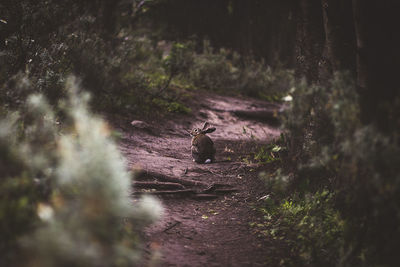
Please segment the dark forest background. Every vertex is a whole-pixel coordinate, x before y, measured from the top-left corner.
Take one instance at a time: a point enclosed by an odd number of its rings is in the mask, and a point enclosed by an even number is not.
[[[54,196],[65,197],[51,181],[54,173],[49,174],[21,155],[26,147],[47,159],[46,167],[56,169],[62,157],[53,155],[50,149],[63,129],[42,130],[36,125],[46,125],[42,115],[51,110],[54,122],[64,121],[72,128],[74,117],[69,115],[64,99],[70,95],[69,76],[78,77],[78,85],[91,93],[90,109],[96,112],[121,114],[127,111],[144,117],[193,112],[184,104],[190,90],[210,90],[225,94],[241,94],[278,102],[286,95],[292,96],[289,110],[282,116],[284,133],[277,143],[281,148],[279,163],[273,174],[264,176],[267,191],[273,192],[274,199],[266,201],[262,209],[266,236],[276,243],[277,264],[293,266],[397,266],[399,261],[396,255],[400,242],[400,102],[398,77],[400,57],[398,33],[400,2],[392,0],[379,1],[367,0],[220,0],[76,1],[2,0],[0,6],[0,113],[7,118],[2,122],[0,168],[0,206],[1,232],[0,255],[4,263],[18,261],[19,239],[33,232],[41,220],[36,213],[38,203],[55,203]],[[35,102],[29,96],[39,93],[46,97],[46,112],[39,108],[27,108]],[[122,230],[109,239],[98,233],[105,249],[111,249],[106,243],[119,242],[126,237]],[[123,258],[122,265],[135,261],[113,251],[111,261]],[[32,262],[46,259],[44,250]],[[57,254],[53,262],[62,262],[66,259]],[[90,219],[79,227],[90,225]],[[45,241],[36,235],[39,244]]]

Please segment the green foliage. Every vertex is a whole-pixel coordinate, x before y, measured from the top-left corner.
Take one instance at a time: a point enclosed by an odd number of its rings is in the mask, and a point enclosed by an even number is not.
[[[307,195],[303,198],[296,197],[282,200],[276,205],[271,203],[269,199],[264,200],[266,204],[261,210],[263,217],[263,222],[258,226],[260,231],[268,238],[274,240],[280,246],[272,246],[272,249],[281,256],[279,264],[285,266],[336,266],[338,262],[340,249],[343,244],[344,221],[340,217],[339,212],[333,208],[333,195],[326,190]],[[270,262],[273,265],[278,263]]]
[[[217,52],[210,46],[209,42],[205,41],[203,46],[203,50],[201,54],[196,53],[192,54],[193,64],[187,73],[188,79],[192,81],[197,87],[228,92],[234,92],[256,97],[261,97],[268,100],[275,100],[279,99],[287,93],[294,84],[293,72],[282,68],[277,68],[273,70],[262,61],[258,62],[250,58],[243,58],[237,53],[225,49],[221,49]]]
[[[18,108],[24,104],[28,95],[34,93],[40,93],[46,96],[54,107],[61,98],[67,96],[63,86],[67,77],[72,74],[78,75],[86,89],[92,93],[95,110],[129,111],[139,113],[149,113],[152,100],[165,86],[170,74],[182,71],[186,59],[182,45],[178,44],[172,48],[167,60],[162,59],[163,51],[157,47],[155,43],[138,30],[133,30],[127,17],[126,11],[137,6],[121,2],[111,5],[105,1],[101,1],[97,4],[72,0],[67,0],[62,2],[48,1],[41,3],[32,3],[26,0],[19,0],[12,4],[8,3],[0,4],[0,16],[8,20],[7,24],[0,24],[2,35],[5,39],[5,45],[0,47],[0,86],[2,90],[0,101],[6,108]],[[172,97],[164,97],[168,100],[174,98],[177,103],[175,90],[168,93],[164,89],[163,96],[171,93]],[[19,21],[14,14],[24,14]],[[140,10],[136,10],[131,16],[136,16]],[[111,12],[111,17],[105,18],[107,12]]]
[[[398,225],[400,225],[399,204],[400,182],[400,147],[398,143],[398,132],[384,133],[379,131],[372,125],[362,126],[359,120],[359,108],[358,99],[354,84],[349,75],[345,74],[337,74],[328,86],[308,86],[304,83],[297,88],[293,95],[294,99],[285,125],[288,132],[290,144],[289,158],[294,161],[290,164],[297,164],[293,179],[288,184],[289,194],[296,194],[302,196],[309,194],[314,194],[326,188],[335,195],[333,208],[339,213],[346,226],[342,235],[342,246],[340,254],[340,266],[364,265],[373,266],[394,266],[398,265],[395,248],[399,246],[400,236]],[[332,253],[339,247],[333,246],[330,249]]]
[[[300,177],[297,182],[314,184],[318,189],[321,186],[330,186],[336,169],[335,163],[340,149],[340,143],[346,138],[351,138],[355,130],[360,124],[358,117],[359,112],[357,95],[355,91],[354,83],[349,75],[345,73],[336,75],[329,85],[324,87],[315,85],[308,86],[304,81],[300,84],[293,93],[294,102],[292,101],[284,127],[288,130],[288,138],[291,156],[298,161],[300,170],[305,172],[304,178],[311,181],[304,181]],[[328,173],[323,170],[331,171]]]
[[[48,199],[51,185],[51,181],[49,177],[52,171],[51,166],[57,162],[57,158],[54,151],[55,147],[56,127],[54,116],[46,102],[39,106],[38,104],[42,99],[38,96],[32,96],[28,102],[26,118],[24,122],[19,119],[18,113],[13,113],[0,122],[0,169],[2,176],[0,183],[0,218],[1,223],[0,234],[2,237],[0,245],[1,260],[7,261],[18,255],[16,248],[18,240],[21,236],[31,231],[38,222],[36,211],[37,204]]]
[[[191,113],[191,109],[187,107],[183,104],[176,102],[169,102],[159,98],[155,98],[154,100],[153,98],[153,103],[159,107],[168,111],[168,112],[175,113],[180,113],[187,114]]]
[[[27,96],[33,93],[40,93],[46,96],[52,106],[56,106],[61,98],[66,96],[64,85],[66,78],[72,74],[77,75],[84,86],[93,96],[93,108],[100,111],[125,112],[133,112],[139,114],[153,114],[155,110],[152,105],[160,99],[169,103],[161,105],[171,112],[188,112],[182,105],[182,89],[190,89],[197,87],[246,94],[270,100],[279,100],[293,84],[292,72],[282,69],[273,71],[263,63],[246,58],[225,49],[215,52],[209,43],[205,41],[202,53],[195,51],[195,42],[173,42],[159,41],[155,35],[139,22],[140,27],[132,27],[132,23],[156,2],[149,1],[128,3],[124,1],[112,4],[108,1],[100,1],[96,4],[72,0],[58,2],[53,0],[40,3],[32,3],[26,0],[16,0],[14,4],[8,3],[0,4],[0,16],[7,22],[0,25],[5,44],[0,47],[0,89],[0,102],[6,108],[14,109],[24,105]],[[24,14],[18,19],[14,19],[18,14]]]
[[[284,152],[286,152],[287,148],[285,146],[285,138],[283,134],[282,133],[280,139],[275,142],[269,143],[271,144],[261,146],[254,156],[254,160],[265,163],[270,163],[276,161],[280,161],[280,154]]]
[[[272,150],[276,147],[266,146],[262,146],[254,156],[254,159],[261,162],[268,163],[278,160],[278,159],[273,152],[275,152]],[[279,147],[277,146],[277,148],[281,148]]]
[[[188,70],[193,64],[193,60],[191,51],[193,50],[193,43],[189,42],[185,44],[177,42],[173,44],[168,56],[163,59],[163,65],[166,70],[166,72],[172,74],[170,75],[175,75],[179,73],[183,73],[188,71]]]
[[[228,60],[228,52],[225,50],[220,50],[219,53],[214,53],[213,50],[209,44],[209,42],[205,42],[204,45],[203,52],[195,56],[192,68],[188,72],[189,78],[198,87],[208,89],[213,89],[213,90],[229,88],[233,82],[234,76],[237,71],[231,64]]]
[[[271,173],[263,172],[260,173],[259,176],[265,183],[266,189],[271,192],[273,192],[276,196],[280,198],[284,198],[288,193],[288,188],[290,183],[292,179],[293,178],[289,175],[284,174],[281,169],[277,169],[276,171]]]
[[[1,224],[0,233],[2,237],[0,249],[0,264],[7,266],[30,266],[34,264],[40,266],[131,266],[139,260],[138,233],[144,226],[158,218],[161,208],[157,202],[150,198],[135,201],[131,196],[131,175],[126,170],[125,162],[110,136],[111,132],[106,123],[89,112],[87,108],[88,94],[77,93],[77,88],[73,79],[69,79],[67,88],[69,98],[61,103],[60,109],[65,112],[65,120],[59,123],[46,100],[40,94],[28,97],[27,123],[22,127],[23,135],[16,135],[15,126],[19,120],[3,120],[0,135],[1,163],[2,178],[0,182],[0,212]],[[17,143],[16,136],[21,136]],[[58,129],[62,124],[62,131]]]

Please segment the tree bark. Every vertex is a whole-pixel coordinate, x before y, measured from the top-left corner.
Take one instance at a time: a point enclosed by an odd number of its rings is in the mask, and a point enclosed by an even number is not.
[[[340,1],[336,0],[321,0],[323,17],[323,21],[325,33],[325,37],[328,59],[329,57],[330,66],[333,72],[337,71],[342,69],[342,66],[340,54],[340,45],[341,47],[340,38],[340,23],[337,18],[340,17]]]
[[[297,23],[296,46],[297,63],[296,70],[296,76],[299,78],[306,77],[308,83],[315,83],[319,81],[319,73],[320,65],[322,62],[322,56],[324,44],[324,38],[325,40],[322,18],[321,5],[319,0],[300,0],[297,5]]]
[[[367,36],[366,31],[367,20],[366,15],[366,9],[365,0],[352,0],[353,8],[354,26],[355,30],[356,42],[356,63],[357,85],[357,89],[360,96],[360,105],[362,112],[361,117],[362,123],[368,124],[372,116],[374,101],[369,96],[367,85],[368,85],[368,79],[369,75],[368,72],[367,57],[366,40]]]
[[[353,27],[353,17],[351,1],[345,0],[321,0],[321,5],[322,9],[324,30],[325,31],[326,53],[332,72],[347,70],[353,73],[355,72],[355,61],[356,63],[355,54],[355,33]]]
[[[399,1],[390,0],[379,2],[371,0],[353,0],[353,6],[354,24],[357,48],[357,88],[360,96],[361,122],[366,125],[372,123],[380,129],[384,131],[392,131],[396,126],[390,118],[394,119],[399,114],[392,109],[399,108],[396,102],[399,97],[398,74],[400,57],[399,48],[400,44],[397,37],[398,33],[398,26],[400,23],[397,13],[400,7]]]

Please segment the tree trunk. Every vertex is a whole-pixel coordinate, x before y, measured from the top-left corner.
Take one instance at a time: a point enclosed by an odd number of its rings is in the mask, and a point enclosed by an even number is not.
[[[352,0],[353,8],[354,24],[356,40],[356,62],[357,84],[357,89],[360,96],[360,105],[362,112],[361,117],[362,123],[368,124],[372,118],[374,110],[374,100],[370,98],[371,93],[368,92],[368,79],[369,75],[368,73],[366,41],[367,36],[366,29],[367,22],[366,13],[366,9],[365,0]]]
[[[337,12],[337,2],[330,0],[321,0],[323,15],[323,19],[325,34],[327,52],[332,70],[337,71],[340,67],[340,59],[337,52],[337,41],[338,39],[336,29],[336,24],[334,20],[335,13]]]
[[[399,50],[400,44],[397,37],[400,23],[397,13],[400,7],[399,1],[389,0],[380,2],[371,0],[353,0],[354,28],[355,26],[357,49],[357,86],[360,97],[361,120],[364,125],[374,123],[378,128],[384,131],[392,131],[396,126],[393,121],[399,112],[393,110],[399,108],[397,103],[399,96],[398,76],[400,56]]]
[[[296,76],[300,78],[305,76],[309,83],[319,82],[319,73],[320,65],[323,61],[322,56],[324,44],[324,32],[322,20],[321,4],[319,0],[299,0],[297,8],[297,23],[296,46],[297,63],[296,70]]]

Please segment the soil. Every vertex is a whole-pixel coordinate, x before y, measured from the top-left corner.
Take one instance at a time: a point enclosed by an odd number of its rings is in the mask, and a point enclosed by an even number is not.
[[[176,190],[152,189],[146,191],[156,195],[165,207],[162,219],[145,230],[145,260],[142,266],[266,266],[268,254],[268,240],[250,225],[258,222],[259,216],[255,207],[267,193],[262,181],[258,176],[259,171],[270,167],[254,162],[254,154],[260,146],[267,144],[280,135],[280,130],[277,128],[275,114],[283,109],[281,105],[240,97],[221,96],[204,92],[198,92],[188,104],[193,112],[189,115],[177,115],[164,120],[135,121],[123,127],[123,138],[119,145],[132,168],[143,170],[137,179],[144,180],[148,183],[163,183],[165,178],[176,185],[175,179],[186,181],[196,181],[200,184],[182,184]],[[190,138],[188,131],[195,127],[200,127],[206,120],[217,130],[210,134],[216,148],[216,162],[209,164],[198,164],[192,161],[190,150]],[[213,190],[220,187],[226,190]],[[169,191],[184,191],[179,193]],[[211,184],[216,186],[210,189]],[[159,195],[162,190],[165,194]],[[139,194],[141,189],[136,189]]]

